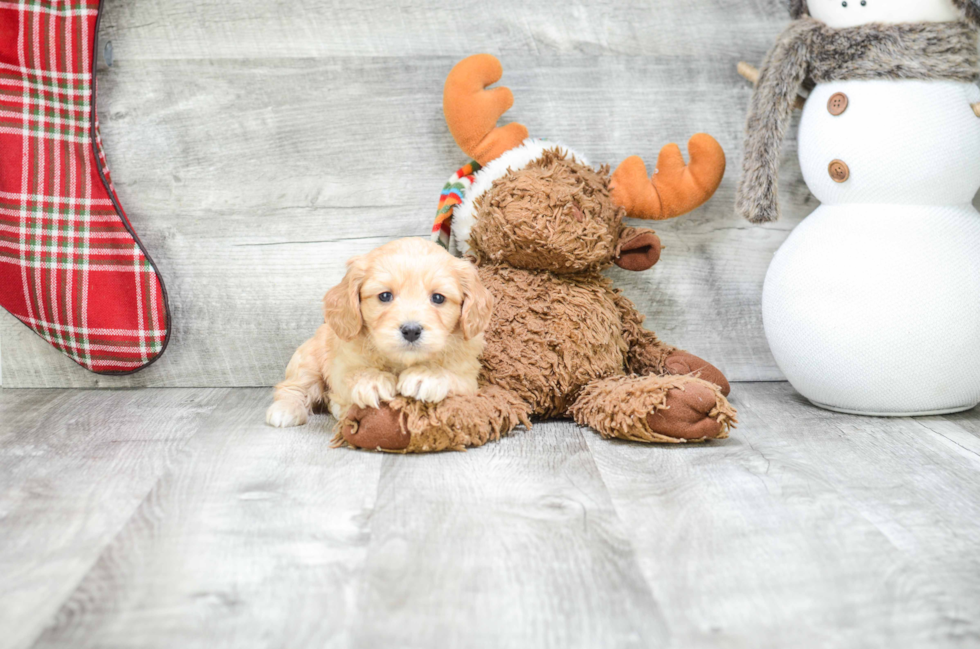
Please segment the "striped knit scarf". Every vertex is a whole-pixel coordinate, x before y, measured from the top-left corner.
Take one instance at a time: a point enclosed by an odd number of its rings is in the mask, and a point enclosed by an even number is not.
[[[481,168],[480,164],[472,160],[454,173],[444,187],[440,195],[436,219],[433,225],[431,240],[442,246],[454,254],[459,254],[454,232],[452,228],[453,211],[465,200],[467,190],[472,185],[475,175]]]

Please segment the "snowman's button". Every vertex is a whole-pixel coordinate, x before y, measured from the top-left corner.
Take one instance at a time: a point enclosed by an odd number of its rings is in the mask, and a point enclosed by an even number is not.
[[[829,173],[831,178],[838,183],[845,183],[849,178],[850,172],[847,164],[840,160],[833,160],[829,166]]]
[[[828,105],[828,110],[832,116],[838,116],[844,113],[847,109],[849,102],[849,100],[846,94],[839,92],[834,94],[829,98]]]

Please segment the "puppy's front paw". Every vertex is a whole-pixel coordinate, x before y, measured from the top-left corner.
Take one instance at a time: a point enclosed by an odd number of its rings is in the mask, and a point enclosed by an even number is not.
[[[382,403],[394,399],[396,395],[396,379],[394,375],[386,372],[373,372],[357,378],[351,389],[351,399],[354,404],[363,408],[377,408]]]
[[[301,404],[294,401],[284,400],[277,400],[268,409],[266,415],[266,421],[268,425],[275,427],[284,428],[305,425],[308,420],[308,413],[306,408]]]
[[[424,368],[412,368],[400,373],[398,384],[398,390],[401,395],[425,402],[440,402],[447,397],[452,387],[452,381],[442,373],[436,373]]]

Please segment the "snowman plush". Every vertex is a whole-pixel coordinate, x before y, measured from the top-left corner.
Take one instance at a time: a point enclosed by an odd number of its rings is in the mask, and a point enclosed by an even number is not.
[[[799,92],[809,90],[799,128],[799,157],[804,180],[822,205],[796,228],[774,257],[765,280],[762,303],[765,330],[774,358],[795,389],[816,405],[843,412],[893,416],[947,413],[970,409],[980,403],[980,215],[971,204],[980,186],[980,65],[977,28],[980,24],[980,0],[791,0],[794,22],[780,37],[763,64],[751,103],[737,211],[754,223],[778,219],[777,179],[780,150]]]

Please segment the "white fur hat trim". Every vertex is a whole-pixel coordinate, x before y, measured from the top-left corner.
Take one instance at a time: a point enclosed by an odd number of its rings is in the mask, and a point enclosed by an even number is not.
[[[474,176],[474,180],[468,189],[462,203],[454,209],[452,220],[452,235],[449,249],[453,254],[462,255],[469,253],[468,241],[475,221],[475,201],[492,186],[494,182],[510,172],[522,169],[535,160],[541,157],[546,150],[559,149],[563,154],[572,156],[580,163],[588,165],[587,159],[580,154],[562,145],[538,138],[528,138],[517,147],[509,150],[480,169]]]

